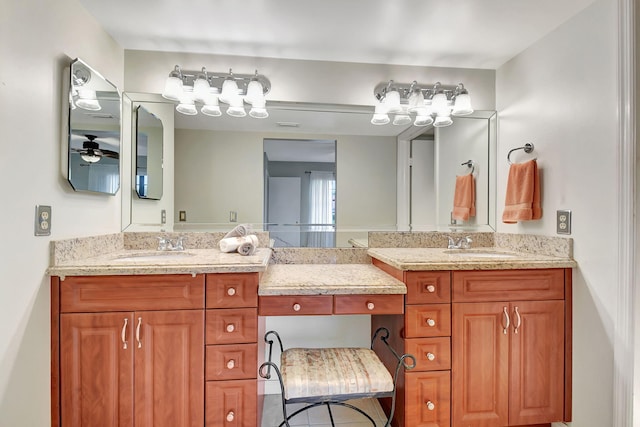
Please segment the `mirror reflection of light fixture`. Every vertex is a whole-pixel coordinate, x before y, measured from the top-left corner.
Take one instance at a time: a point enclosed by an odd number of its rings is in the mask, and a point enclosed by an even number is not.
[[[101,106],[97,98],[96,90],[88,86],[92,76],[90,70],[82,66],[78,66],[74,68],[72,78],[72,87],[70,93],[70,104],[72,109],[76,107],[91,111],[97,111],[101,110]]]
[[[387,82],[378,84],[374,89],[374,95],[378,101],[371,122],[375,125],[384,125],[391,122],[395,125],[406,125],[412,122],[411,114],[415,114],[413,121],[413,126],[427,126],[442,127],[451,125],[453,121],[452,116],[462,116],[472,114],[474,111],[471,105],[471,100],[468,91],[461,82],[455,86],[445,86],[439,82],[428,86],[419,85],[416,80],[409,84],[395,82],[391,80]],[[389,114],[395,115],[390,119]]]
[[[226,73],[209,72],[204,67],[199,71],[182,70],[180,66],[176,65],[167,78],[162,96],[167,99],[178,102],[176,109],[179,113],[191,115],[197,114],[197,107],[200,106],[200,112],[209,116],[216,117],[221,115],[221,103],[228,105],[225,113],[234,117],[243,117],[247,116],[244,104],[249,104],[251,108],[248,115],[253,118],[265,118],[269,116],[266,107],[265,95],[271,90],[271,83],[265,76],[258,74],[257,69],[253,75],[245,74],[234,74],[231,69]]]

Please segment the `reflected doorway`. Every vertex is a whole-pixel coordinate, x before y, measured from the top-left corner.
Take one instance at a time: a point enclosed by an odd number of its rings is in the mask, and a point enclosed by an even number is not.
[[[336,219],[336,140],[273,139],[268,138],[263,140],[264,154],[264,217],[265,229],[269,231],[275,247],[335,247]]]

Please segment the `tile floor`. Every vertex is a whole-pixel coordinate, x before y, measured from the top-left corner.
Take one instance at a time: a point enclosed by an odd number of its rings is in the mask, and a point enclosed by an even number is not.
[[[289,423],[293,427],[330,427],[331,425],[328,413],[326,407],[316,407],[301,413],[292,418]],[[353,410],[339,406],[333,406],[332,411],[336,427],[372,427],[371,422],[362,415]],[[277,427],[281,423],[283,419],[280,395],[275,394],[265,395],[264,409],[262,423],[262,427]],[[377,400],[373,399],[350,400],[347,402],[363,410],[371,416],[379,427],[384,426],[386,419],[384,413]],[[287,406],[288,413],[292,413],[303,406],[303,404],[292,404]]]

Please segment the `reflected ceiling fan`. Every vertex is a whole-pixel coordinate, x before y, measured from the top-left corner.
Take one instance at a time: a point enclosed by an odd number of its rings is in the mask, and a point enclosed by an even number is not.
[[[88,163],[95,163],[99,161],[104,157],[108,157],[116,159],[119,159],[119,153],[111,150],[101,149],[99,147],[99,143],[94,140],[98,137],[94,135],[86,134],[88,135],[83,135],[88,139],[83,142],[81,150],[77,148],[72,148],[72,150],[79,153],[82,159]]]

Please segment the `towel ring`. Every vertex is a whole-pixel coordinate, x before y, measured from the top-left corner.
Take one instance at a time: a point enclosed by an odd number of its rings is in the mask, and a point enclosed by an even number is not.
[[[473,160],[469,160],[460,164],[463,165],[461,166],[467,165],[471,170],[470,174],[473,174],[475,170],[475,162],[471,161]]]
[[[514,164],[513,163],[510,159],[511,154],[515,151],[520,150],[524,150],[525,153],[529,153],[533,152],[535,146],[531,143],[525,143],[524,146],[515,148],[510,150],[507,155],[507,160],[510,165]],[[532,159],[537,161],[537,158]]]

